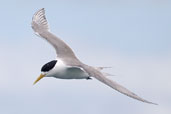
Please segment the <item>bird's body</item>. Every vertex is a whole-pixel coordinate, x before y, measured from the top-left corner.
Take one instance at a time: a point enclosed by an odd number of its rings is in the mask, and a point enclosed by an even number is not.
[[[140,97],[135,94],[119,84],[107,78],[104,73],[101,72],[102,69],[106,67],[98,67],[98,68],[87,65],[81,62],[76,56],[70,47],[63,41],[50,32],[49,29],[48,23],[45,16],[45,12],[44,8],[42,9],[41,9],[35,13],[32,19],[32,27],[36,34],[43,38],[47,41],[55,48],[57,55],[57,59],[47,63],[42,67],[41,71],[42,73],[34,83],[34,84],[38,82],[41,78],[46,77],[53,77],[63,79],[92,79],[89,77],[93,77],[105,84],[116,90],[121,93],[138,100],[144,102],[152,104],[155,104]]]
[[[65,64],[62,60],[58,59],[55,61],[57,61],[53,69],[49,71],[49,73],[45,76],[48,77],[53,77],[61,79],[88,79],[90,77],[83,69],[79,67],[69,66]]]

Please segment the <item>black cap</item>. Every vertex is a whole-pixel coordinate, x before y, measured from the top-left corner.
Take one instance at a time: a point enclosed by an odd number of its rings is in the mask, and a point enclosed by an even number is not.
[[[42,72],[47,72],[54,68],[54,67],[57,62],[57,60],[52,60],[54,61],[51,61],[47,63],[44,65],[43,66],[41,69]]]

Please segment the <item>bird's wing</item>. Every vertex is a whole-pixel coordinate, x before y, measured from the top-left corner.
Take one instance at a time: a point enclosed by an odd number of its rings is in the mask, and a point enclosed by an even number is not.
[[[90,66],[84,65],[82,66],[83,68],[90,76],[94,77],[98,80],[109,86],[114,89],[121,93],[126,95],[130,97],[146,103],[158,105],[155,103],[153,103],[142,98],[138,96],[134,93],[130,91],[124,87],[113,81],[105,77],[100,71],[95,69],[96,68],[94,68]]]
[[[71,62],[71,60],[76,61],[78,60],[75,55],[71,48],[63,41],[54,35],[50,32],[49,31],[48,23],[45,16],[45,12],[44,8],[43,8],[39,10],[33,15],[32,22],[32,27],[36,34],[40,36],[46,40],[55,48],[57,55],[58,58],[62,58],[65,62],[67,61],[69,65],[69,62]]]

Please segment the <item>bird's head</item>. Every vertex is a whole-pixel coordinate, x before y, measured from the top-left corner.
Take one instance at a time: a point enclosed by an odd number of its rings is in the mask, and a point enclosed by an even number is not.
[[[41,74],[40,75],[35,81],[33,84],[35,84],[41,79],[44,77],[48,76],[49,72],[54,68],[57,62],[57,60],[52,60],[54,61],[51,61],[42,66],[41,70]]]

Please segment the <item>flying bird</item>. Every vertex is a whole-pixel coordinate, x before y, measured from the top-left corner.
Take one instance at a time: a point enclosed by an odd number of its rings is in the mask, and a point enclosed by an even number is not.
[[[98,67],[100,68],[90,66],[83,63],[78,59],[72,50],[64,41],[57,37],[52,33],[50,32],[47,20],[45,16],[45,11],[43,7],[42,9],[38,10],[33,16],[31,26],[32,24],[32,29],[34,30],[35,34],[41,37],[51,44],[55,49],[57,54],[57,56],[56,60],[53,60],[45,64],[41,69],[41,73],[40,75],[34,83],[35,84],[41,79],[44,77],[53,77],[61,79],[91,79],[92,76],[101,82],[107,85],[121,93],[137,100],[147,103],[156,105],[156,103],[151,102],[144,99],[138,96],[134,93],[130,91],[124,87],[117,83],[107,78],[106,75],[100,70],[104,68],[102,67]]]

